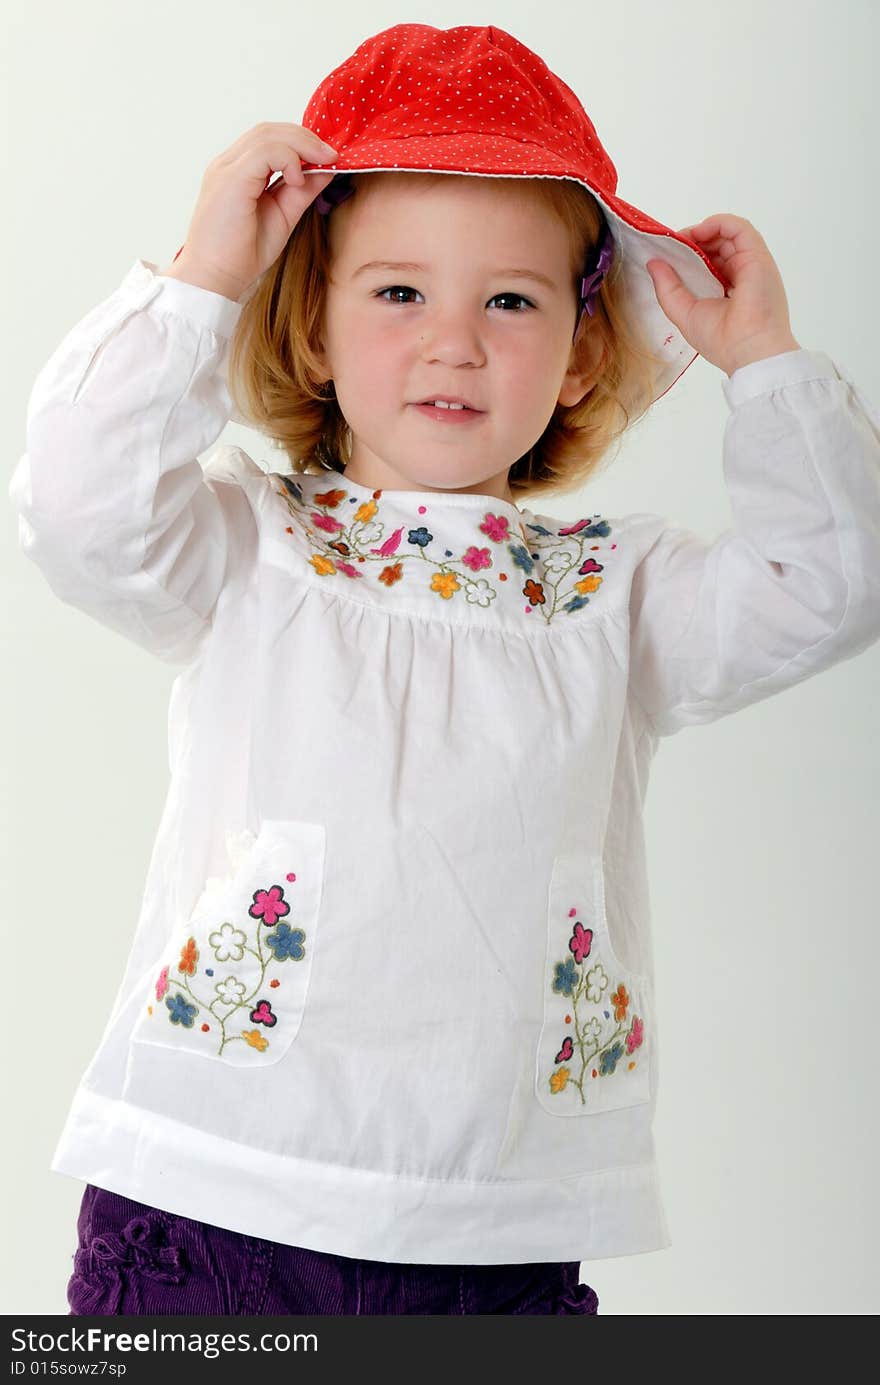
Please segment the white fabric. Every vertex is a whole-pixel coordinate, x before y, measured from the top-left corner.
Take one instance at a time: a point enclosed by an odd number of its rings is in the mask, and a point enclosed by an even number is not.
[[[10,482],[23,547],[59,596],[178,668],[169,709],[170,781],[127,968],[101,1042],[77,1090],[51,1168],[151,1205],[248,1234],[342,1255],[400,1262],[481,1264],[581,1260],[651,1251],[670,1244],[651,1139],[659,1071],[642,804],[658,739],[764,699],[862,650],[880,636],[880,429],[876,412],[826,354],[801,349],[749,365],[721,381],[730,409],[722,455],[735,526],[711,544],[651,513],[562,521],[480,495],[371,491],[338,475],[268,476],[238,447],[210,450],[230,417],[226,352],[242,305],[164,276],[138,259],[115,292],[70,331],[36,379],[28,408],[27,447]]]

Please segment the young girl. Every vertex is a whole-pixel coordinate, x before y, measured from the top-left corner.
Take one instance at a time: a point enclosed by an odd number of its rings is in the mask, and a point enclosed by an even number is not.
[[[597,1294],[578,1278],[581,1261],[655,1250],[670,1244],[651,1141],[659,1061],[642,804],[658,739],[769,697],[863,650],[880,636],[880,454],[876,414],[829,357],[794,340],[778,266],[751,222],[725,212],[677,233],[616,196],[617,174],[578,98],[530,49],[496,27],[399,24],[368,40],[320,85],[299,124],[259,124],[209,165],[184,247],[168,270],[138,259],[118,289],[69,333],[36,380],[28,412],[28,448],[12,479],[22,544],[58,594],[177,668],[170,709],[171,781],[129,961],[100,1045],[79,1086],[51,1168],[86,1182],[68,1299],[73,1314],[597,1313]],[[730,414],[723,452],[735,526],[711,544],[653,514],[554,518],[522,502],[581,488],[626,428],[669,390],[699,354],[719,368]],[[236,447],[205,454],[232,416],[268,433],[290,464],[267,474]]]

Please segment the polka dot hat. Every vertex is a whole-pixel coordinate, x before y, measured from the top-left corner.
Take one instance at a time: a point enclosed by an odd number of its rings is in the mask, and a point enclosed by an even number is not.
[[[645,262],[659,254],[673,265],[691,292],[699,297],[724,297],[726,284],[697,245],[616,195],[617,172],[577,96],[540,58],[512,35],[493,25],[444,28],[411,23],[392,26],[367,39],[323,80],[307,104],[301,123],[339,151],[337,161],[318,165],[302,160],[302,172],[427,171],[489,176],[567,178],[586,186],[601,205],[632,310],[644,330],[649,349],[663,362],[653,400],[663,397],[698,355],[660,308]],[[330,204],[337,184],[330,183],[322,194]]]

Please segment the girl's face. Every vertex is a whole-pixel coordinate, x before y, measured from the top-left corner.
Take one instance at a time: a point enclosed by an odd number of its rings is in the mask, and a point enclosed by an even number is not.
[[[323,361],[352,436],[352,455],[345,474],[367,487],[401,490],[468,491],[512,499],[507,480],[508,469],[540,438],[558,402],[571,406],[583,396],[590,381],[568,371],[578,306],[572,283],[567,229],[537,198],[482,177],[454,178],[420,186],[391,174],[377,174],[361,182],[353,196],[333,210],[330,219],[331,274],[326,293]],[[433,417],[418,403],[444,396],[464,399],[479,412]],[[370,261],[394,262],[396,268],[370,267]]]

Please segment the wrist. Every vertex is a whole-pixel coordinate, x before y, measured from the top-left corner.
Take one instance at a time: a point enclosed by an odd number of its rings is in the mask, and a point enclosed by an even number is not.
[[[802,349],[800,344],[790,332],[779,337],[767,338],[760,342],[751,343],[732,363],[725,367],[728,377],[732,376],[736,370],[746,365],[777,355]]]
[[[177,259],[168,269],[158,271],[159,276],[173,278],[216,293],[235,302],[239,301],[242,291],[239,285],[234,284],[230,281],[208,271],[203,271],[196,267],[184,264]]]

